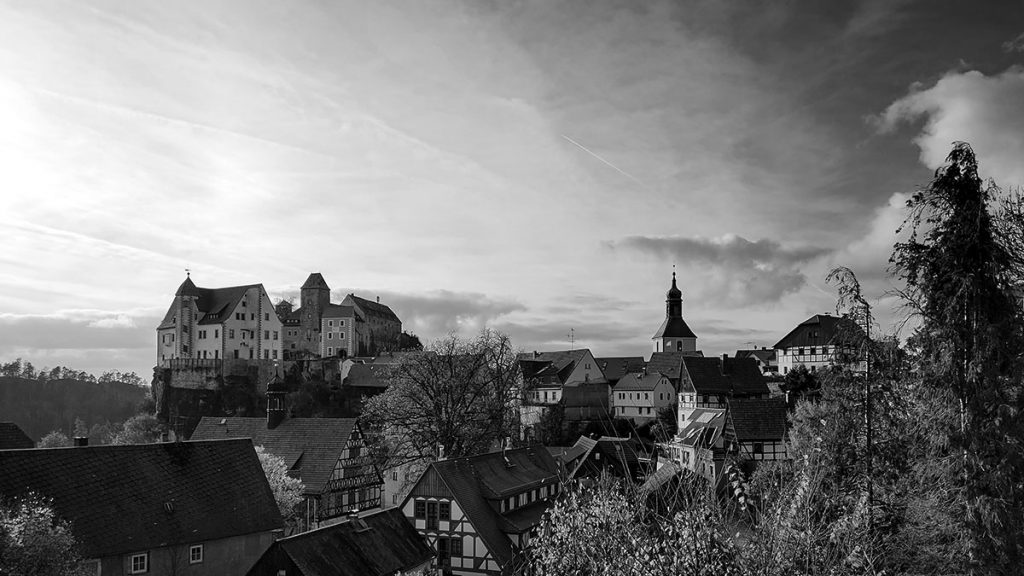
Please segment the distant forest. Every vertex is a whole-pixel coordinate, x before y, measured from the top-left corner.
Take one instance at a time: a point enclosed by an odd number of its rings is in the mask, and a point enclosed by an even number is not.
[[[76,419],[80,419],[89,428],[102,428],[125,421],[140,411],[139,407],[152,400],[149,385],[134,372],[109,371],[99,376],[65,367],[36,369],[31,362],[23,362],[20,358],[12,362],[0,364],[0,421],[13,421],[37,442],[50,431],[60,430],[70,435],[74,432]]]

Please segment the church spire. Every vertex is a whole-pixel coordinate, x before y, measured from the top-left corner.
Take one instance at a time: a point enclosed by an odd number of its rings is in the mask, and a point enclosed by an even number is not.
[[[675,273],[673,270],[671,287],[666,294],[666,317],[673,318],[682,318],[682,294],[677,286]]]

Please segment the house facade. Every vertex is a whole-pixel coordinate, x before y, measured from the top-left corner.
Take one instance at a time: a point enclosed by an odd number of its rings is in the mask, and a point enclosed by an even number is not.
[[[390,307],[380,303],[379,296],[375,301],[362,298],[350,293],[343,300],[341,305],[353,308],[363,319],[367,329],[363,340],[365,344],[359,350],[357,354],[361,356],[374,356],[384,353],[398,350],[402,331],[402,322]]]
[[[774,345],[780,373],[784,375],[796,367],[802,365],[812,372],[826,368],[836,363],[845,361],[845,357],[851,353],[850,347],[843,344],[844,336],[858,329],[854,323],[848,319],[820,313],[802,322]],[[850,367],[855,370],[863,370],[863,363],[855,363]]]
[[[219,575],[244,575],[282,532],[282,522],[275,500],[250,440],[231,440],[218,442],[196,442],[0,451],[0,498],[18,498],[31,492],[51,500],[57,516],[70,522],[89,573],[103,576],[144,574]]]
[[[521,414],[522,425],[527,434],[532,427],[539,423],[545,411],[556,405],[563,404],[573,416],[566,415],[566,419],[589,419],[582,416],[607,417],[610,409],[610,387],[598,363],[589,349],[523,353],[518,358],[523,385]]]
[[[754,462],[784,460],[789,459],[787,428],[787,407],[784,398],[753,398],[731,399],[728,403],[729,418],[733,427],[740,458]]]
[[[632,420],[634,424],[641,425],[656,420],[661,409],[675,405],[677,401],[676,391],[668,378],[661,374],[654,372],[650,373],[642,372],[627,375],[620,379],[612,393],[613,400],[612,405],[614,416],[618,418],[626,418]]]
[[[435,462],[429,466],[403,502],[401,508],[407,519],[436,552],[435,567],[451,574],[478,575],[510,574],[530,541],[531,533],[539,524],[544,513],[551,506],[552,500],[560,491],[558,465],[545,448],[531,447]]]
[[[282,358],[282,325],[266,291],[261,284],[256,284],[223,288],[201,288],[196,286],[188,276],[178,288],[171,305],[157,329],[157,357],[158,365],[168,360],[185,358],[198,359],[250,359],[274,360]]]

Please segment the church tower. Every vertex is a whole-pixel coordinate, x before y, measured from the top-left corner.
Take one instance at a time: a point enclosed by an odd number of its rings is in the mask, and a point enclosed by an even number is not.
[[[657,332],[653,337],[654,343],[654,352],[664,352],[673,351],[692,352],[696,351],[696,343],[697,337],[682,318],[682,292],[677,288],[675,271],[673,272],[671,286],[666,295],[666,318]]]

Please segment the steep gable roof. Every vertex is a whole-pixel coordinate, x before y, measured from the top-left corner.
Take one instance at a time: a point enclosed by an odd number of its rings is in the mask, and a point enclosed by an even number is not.
[[[647,364],[648,372],[657,372],[663,374],[671,380],[678,380],[683,372],[682,364],[683,358],[690,357],[703,357],[702,352],[663,351],[665,352],[653,352]]]
[[[654,390],[663,380],[668,380],[665,376],[657,372],[649,372],[647,373],[638,373],[628,374],[621,379],[615,387],[615,391],[644,391],[649,392]]]
[[[399,507],[360,515],[343,522],[278,540],[265,553],[249,572],[247,576],[275,576],[290,562],[305,576],[385,576],[408,571],[430,560],[434,555],[433,550],[407,520]]]
[[[591,351],[585,349],[542,352],[524,353],[519,355],[519,365],[525,380],[536,380],[541,382],[565,384],[575,368],[586,356]]]
[[[754,441],[782,441],[785,437],[787,426],[787,407],[784,399],[780,397],[765,399],[731,399],[727,404],[738,442]]]
[[[613,357],[595,358],[595,361],[602,371],[606,379],[611,382],[616,382],[627,374],[639,372],[643,370],[645,363],[643,357],[638,356],[636,357]]]
[[[355,317],[358,319],[355,307],[336,304],[328,304],[324,310],[322,316],[324,318],[351,318]]]
[[[51,499],[58,515],[69,521],[86,558],[98,558],[171,545],[212,540],[280,529],[282,521],[266,478],[251,443],[247,439],[209,442],[193,442],[0,451],[0,495],[13,497],[32,492]]]
[[[856,329],[854,323],[848,319],[824,314],[817,314],[799,324],[778,342],[774,345],[774,349],[781,349],[804,346],[816,346],[832,344],[841,329],[849,328]]]
[[[767,395],[769,392],[763,376],[758,368],[754,359],[721,358],[685,357],[683,361],[683,373],[680,380],[682,389],[693,390],[698,394],[755,395]]]
[[[604,461],[599,465],[612,467],[622,478],[632,478],[639,468],[640,459],[648,457],[638,439],[609,436],[603,436],[595,440],[581,435],[572,451],[573,458],[568,458],[569,451],[564,455],[566,464],[571,464],[569,477],[574,478],[579,474],[592,455],[598,453],[604,456]]]
[[[515,551],[507,533],[519,533],[533,526],[526,526],[530,521],[536,523],[540,517],[535,510],[518,514],[514,511],[505,514],[499,513],[500,505],[489,502],[547,484],[558,482],[558,465],[548,451],[541,446],[494,452],[462,458],[433,462],[431,467],[443,481],[491,553],[502,567],[508,566],[515,558]],[[543,507],[537,504],[536,509]]]
[[[268,429],[266,418],[236,417],[203,417],[192,434],[192,440],[208,440],[232,438],[251,438],[254,445],[262,445],[269,452],[284,459],[290,473],[304,481],[306,495],[319,494],[323,492],[337,462],[342,456],[345,446],[357,425],[355,418],[287,418],[272,429]]]
[[[677,432],[677,437],[682,444],[700,448],[709,448],[713,446],[719,437],[723,435],[727,424],[727,414],[726,409],[694,408],[692,409],[684,409],[684,420],[681,427]]]
[[[0,450],[19,449],[30,449],[35,447],[35,442],[16,424],[12,422],[0,422]]]
[[[352,294],[346,296],[346,300],[351,301],[358,308],[368,315],[376,316],[388,320],[396,322],[400,322],[400,320],[390,307],[375,301],[365,299]]]

